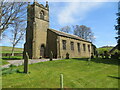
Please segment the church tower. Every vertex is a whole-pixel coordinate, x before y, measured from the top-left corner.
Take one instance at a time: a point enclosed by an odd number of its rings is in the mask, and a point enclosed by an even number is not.
[[[37,59],[41,57],[41,56],[44,57],[46,56],[46,46],[47,30],[49,27],[49,9],[48,2],[46,2],[46,6],[43,5],[38,3],[38,2],[35,1],[32,5],[28,5],[28,7],[27,14],[28,12],[27,19],[28,19],[27,22],[26,38],[26,41],[24,51],[28,52],[29,58],[33,59]]]

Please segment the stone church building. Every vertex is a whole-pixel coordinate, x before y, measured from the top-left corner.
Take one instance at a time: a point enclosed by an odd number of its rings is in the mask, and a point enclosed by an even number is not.
[[[28,21],[27,22],[26,38],[26,42],[24,46],[24,51],[29,53],[28,54],[30,59],[37,59],[41,57],[45,58],[49,58],[50,56],[51,50],[53,54],[54,59],[55,58],[66,58],[66,54],[69,53],[69,57],[71,58],[90,57],[92,52],[93,54],[94,52],[94,45],[90,42],[83,39],[75,35],[68,34],[63,32],[52,29],[49,28],[49,7],[48,2],[46,2],[46,6],[43,5],[38,3],[39,2],[35,2],[31,5],[28,5],[27,16]]]

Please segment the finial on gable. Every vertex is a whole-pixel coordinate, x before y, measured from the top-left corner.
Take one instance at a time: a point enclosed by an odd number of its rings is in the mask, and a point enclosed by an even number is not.
[[[28,2],[28,5],[30,5],[30,2]]]
[[[49,8],[48,1],[46,1],[46,7]]]
[[[34,2],[38,2],[35,0],[34,0]]]
[[[37,3],[37,0],[33,0],[35,1],[32,3]]]

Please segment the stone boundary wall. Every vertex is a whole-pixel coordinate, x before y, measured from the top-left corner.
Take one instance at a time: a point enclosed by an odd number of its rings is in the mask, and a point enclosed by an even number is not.
[[[2,53],[2,56],[11,56],[12,53]],[[23,56],[23,53],[14,53],[14,56]]]

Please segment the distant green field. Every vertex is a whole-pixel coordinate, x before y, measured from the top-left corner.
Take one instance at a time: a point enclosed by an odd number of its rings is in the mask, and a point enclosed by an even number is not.
[[[52,61],[42,62],[30,65],[29,66],[29,74],[25,74],[21,72],[23,72],[23,66],[15,67],[4,70],[3,69],[2,82],[2,87],[5,88],[60,88],[60,74],[62,73],[64,77],[63,76],[64,88],[118,88],[118,80],[120,80],[120,78],[118,75],[118,62],[117,60],[107,59],[93,59],[89,65],[87,59],[65,59],[67,60],[62,60]]]
[[[0,47],[2,51],[3,52],[0,52],[1,53],[11,53],[12,49],[12,47],[0,46]],[[15,48],[14,54],[15,53],[22,53],[23,52],[23,48]]]
[[[2,64],[3,65],[8,64],[7,60],[18,60],[22,59],[22,56],[9,56],[11,57],[7,56],[2,56],[2,59],[0,59]],[[1,52],[0,53],[7,53],[11,53],[12,49],[12,47],[0,46],[0,48]],[[22,53],[23,51],[23,49],[21,48],[15,48],[14,54],[15,53]]]

